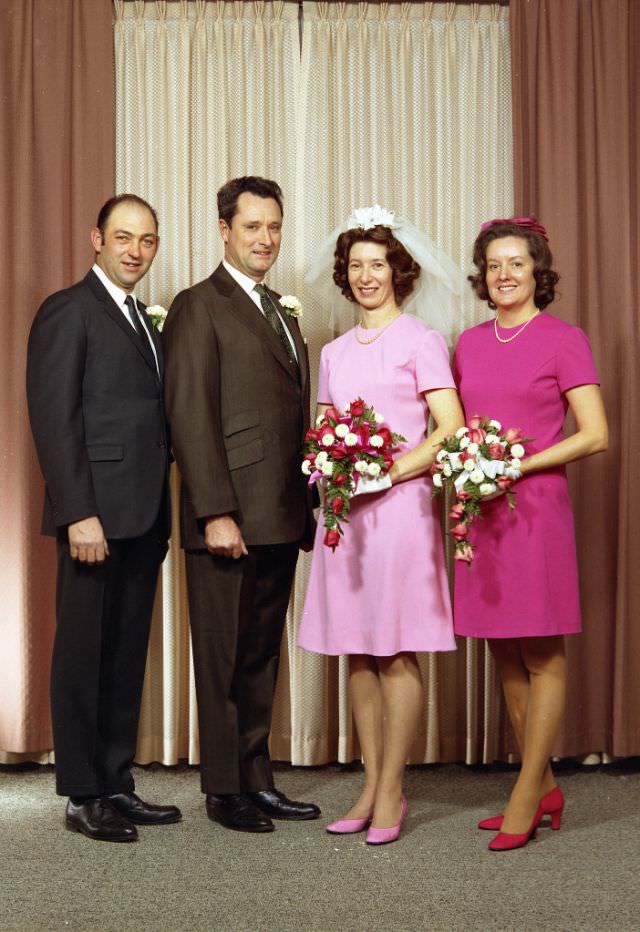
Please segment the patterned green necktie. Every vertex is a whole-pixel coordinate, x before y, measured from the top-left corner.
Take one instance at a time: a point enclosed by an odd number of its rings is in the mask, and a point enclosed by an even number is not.
[[[259,295],[263,311],[266,318],[278,336],[284,348],[291,363],[297,367],[297,362],[294,351],[276,307],[268,292],[267,287],[263,284],[256,284],[254,289]]]

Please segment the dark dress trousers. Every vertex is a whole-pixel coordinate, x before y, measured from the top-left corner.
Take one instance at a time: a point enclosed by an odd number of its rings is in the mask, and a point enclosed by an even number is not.
[[[312,539],[313,519],[310,497],[301,468],[301,446],[309,419],[309,374],[306,348],[296,319],[282,315],[295,343],[298,364],[292,363],[278,335],[243,290],[220,264],[211,277],[180,293],[172,304],[163,333],[166,366],[165,397],[175,455],[181,475],[181,534],[186,556],[190,614],[199,713],[202,792],[221,794],[262,790],[273,787],[268,741],[281,640],[299,546]],[[204,538],[205,518],[230,513],[240,528],[250,554],[237,560],[208,554]]]
[[[159,567],[166,553],[170,524],[168,469],[169,444],[162,394],[163,361],[160,338],[145,319],[157,353],[160,374],[147,348],[92,270],[84,280],[47,298],[38,311],[31,330],[28,349],[27,390],[32,429],[46,485],[42,533],[58,537],[57,625],[52,664],[51,694],[57,789],[61,795],[90,796],[132,791],[134,785],[130,770],[134,755],[151,617]],[[100,518],[111,554],[102,565],[89,566],[70,559],[67,525],[94,515]]]

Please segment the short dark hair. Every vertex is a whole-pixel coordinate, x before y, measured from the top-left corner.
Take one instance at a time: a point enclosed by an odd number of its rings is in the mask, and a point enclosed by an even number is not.
[[[224,220],[229,226],[237,210],[238,197],[243,193],[250,193],[262,198],[274,199],[277,203],[283,217],[283,196],[280,186],[274,181],[256,176],[243,176],[226,182],[217,193],[217,203],[219,219]]]
[[[125,193],[113,197],[106,201],[100,209],[96,223],[96,227],[100,230],[101,235],[104,237],[104,231],[109,217],[115,208],[120,204],[126,202],[132,202],[149,210],[153,218],[157,234],[159,226],[157,214],[154,208],[145,200],[136,194]]]
[[[334,263],[333,280],[346,298],[353,302],[357,302],[348,280],[349,255],[353,245],[358,242],[371,242],[383,245],[386,249],[386,259],[392,269],[392,281],[395,299],[400,306],[413,290],[415,282],[420,274],[420,266],[393,234],[391,228],[379,224],[368,229],[358,228],[345,231],[338,238],[334,255]]]
[[[553,302],[555,295],[555,287],[560,278],[552,267],[553,258],[547,240],[539,233],[511,222],[498,222],[482,231],[475,240],[473,252],[473,261],[478,271],[474,274],[468,276],[468,280],[479,299],[486,301],[491,309],[496,309],[496,305],[490,299],[486,281],[487,268],[486,251],[490,242],[497,239],[513,236],[525,239],[529,253],[534,262],[534,275],[536,286],[534,297],[535,306],[541,310]]]

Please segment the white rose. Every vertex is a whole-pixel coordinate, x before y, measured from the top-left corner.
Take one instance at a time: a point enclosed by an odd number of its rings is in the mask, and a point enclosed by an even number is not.
[[[487,434],[485,441],[486,444],[492,444],[498,442],[498,437],[494,434]]]
[[[335,441],[334,435],[330,433],[327,433],[322,436],[322,446],[329,447],[333,445]]]
[[[344,441],[347,446],[354,446],[358,443],[358,439],[357,435],[349,431],[344,437]]]
[[[381,425],[382,424],[383,424],[385,419],[383,415],[378,412],[374,412],[374,418],[377,424]]]
[[[459,444],[461,450],[465,449],[469,446],[470,442],[468,437],[464,436],[463,436]]]
[[[286,311],[289,316],[298,318],[302,317],[303,311],[302,304],[296,296],[292,295],[284,295],[279,300],[280,304]]]
[[[368,463],[362,460],[358,460],[354,465],[354,468],[358,473],[363,474],[368,472]]]
[[[370,438],[370,445],[375,448],[379,448],[383,446],[384,442],[383,438],[378,435],[375,435]]]
[[[381,471],[381,466],[377,463],[369,463],[367,471],[369,475],[373,477],[377,477]]]
[[[318,427],[323,423],[324,419],[324,415],[320,414],[316,419],[316,427]]]
[[[519,469],[515,468],[507,467],[505,470],[505,474],[508,478],[517,479],[521,478],[521,473]]]
[[[311,471],[312,465],[309,460],[305,459],[302,464],[301,468],[303,473],[306,475],[310,475]]]
[[[322,468],[322,472],[325,477],[331,477],[333,473],[333,463],[330,461],[328,461],[323,464]]]
[[[432,481],[434,486],[437,488],[441,488],[443,483],[442,477],[440,473],[435,473],[432,477]]]
[[[510,462],[511,469],[512,468],[516,470],[520,470],[521,464],[520,458],[514,457]]]
[[[340,422],[335,428],[335,434],[339,437],[344,438],[349,432],[347,425]]]
[[[448,478],[452,475],[452,469],[451,464],[447,462],[447,463],[444,464],[443,471],[444,476]]]
[[[511,448],[511,453],[512,457],[519,459],[524,456],[525,452],[524,447],[520,444],[514,444]]]
[[[484,483],[479,486],[480,495],[487,496],[492,494],[497,491],[497,486],[492,483]]]
[[[315,465],[319,468],[322,468],[323,464],[328,460],[328,454],[324,451],[322,451],[316,455]]]
[[[484,482],[485,477],[483,472],[479,469],[474,469],[470,474],[470,480],[475,484],[479,485]]]
[[[436,459],[438,462],[442,462],[443,460],[447,459],[449,455],[447,451],[445,450],[441,450],[436,454]]]
[[[479,445],[476,443],[472,442],[468,444],[467,450],[470,454],[474,456],[478,453],[479,449]]]
[[[476,467],[476,461],[471,458],[465,460],[464,465],[464,469],[469,472],[472,472]]]
[[[502,426],[500,422],[496,420],[491,420],[488,422],[489,426],[493,428],[496,432],[500,432]]]
[[[456,438],[462,438],[468,433],[469,429],[469,428],[465,426],[458,429],[455,434]]]

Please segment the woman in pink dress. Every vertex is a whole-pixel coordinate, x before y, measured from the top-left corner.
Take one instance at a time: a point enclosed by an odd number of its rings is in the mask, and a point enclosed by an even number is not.
[[[439,520],[431,500],[431,481],[427,474],[440,441],[464,422],[449,365],[449,355],[443,337],[415,317],[401,311],[400,306],[411,293],[422,269],[399,240],[407,229],[388,212],[373,208],[356,212],[349,228],[337,238],[333,279],[344,295],[358,306],[359,324],[322,349],[318,394],[318,415],[331,405],[341,409],[360,396],[382,416],[393,430],[406,438],[387,477],[372,481],[369,493],[355,496],[340,547],[334,552],[323,544],[324,526],[319,522],[298,644],[305,649],[327,655],[349,655],[349,678],[355,720],[364,762],[365,778],[361,795],[343,817],[326,828],[330,833],[345,834],[367,830],[367,843],[380,844],[397,840],[407,808],[402,792],[404,768],[425,702],[415,651],[447,651],[456,649]],[[426,438],[430,414],[435,426]]]
[[[563,712],[565,689],[564,635],[581,631],[575,538],[565,470],[567,463],[607,449],[607,425],[596,372],[587,337],[582,331],[543,311],[553,301],[558,275],[554,272],[545,229],[533,217],[484,223],[473,249],[477,273],[469,278],[477,295],[498,312],[496,318],[462,333],[455,351],[454,372],[467,419],[477,414],[498,420],[503,430],[514,427],[531,440],[522,461],[514,512],[500,497],[484,506],[484,520],[475,523],[470,537],[477,548],[472,569],[457,563],[455,579],[455,630],[458,635],[487,638],[500,675],[507,707],[521,753],[522,767],[503,816],[483,820],[478,827],[500,831],[490,843],[490,850],[507,850],[527,844],[543,815],[551,815],[552,827],[559,829],[564,800],[549,763]],[[578,427],[565,439],[562,427],[569,408]]]

